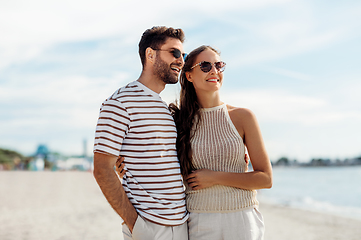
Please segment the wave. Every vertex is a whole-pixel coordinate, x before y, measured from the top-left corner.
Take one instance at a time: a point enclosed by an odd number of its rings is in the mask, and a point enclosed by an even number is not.
[[[305,210],[313,211],[315,212],[331,214],[337,216],[351,218],[361,220],[361,208],[350,206],[342,206],[333,204],[329,202],[316,200],[310,196],[300,197],[272,197],[263,195],[261,190],[258,195],[258,199],[262,202],[295,208]]]

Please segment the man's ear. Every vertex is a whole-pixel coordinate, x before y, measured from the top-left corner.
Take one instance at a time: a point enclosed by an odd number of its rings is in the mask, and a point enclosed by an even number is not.
[[[194,81],[192,79],[192,76],[190,72],[186,72],[185,75],[188,81],[190,82]]]
[[[154,63],[156,55],[156,51],[149,47],[148,47],[145,52],[146,60],[147,62]]]

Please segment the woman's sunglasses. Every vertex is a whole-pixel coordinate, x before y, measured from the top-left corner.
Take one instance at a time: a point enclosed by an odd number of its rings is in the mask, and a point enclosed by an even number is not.
[[[206,73],[210,71],[211,71],[213,65],[214,65],[217,71],[222,72],[226,69],[225,68],[226,63],[222,61],[216,62],[212,64],[211,62],[203,61],[199,63],[198,63],[191,67],[191,69],[192,69],[199,65],[201,70]]]
[[[180,50],[178,49],[165,50],[161,49],[154,49],[152,50],[163,51],[167,51],[171,53],[172,53],[173,56],[178,59],[179,58],[182,56],[184,61],[185,57],[186,59],[187,54],[185,53],[182,54]]]

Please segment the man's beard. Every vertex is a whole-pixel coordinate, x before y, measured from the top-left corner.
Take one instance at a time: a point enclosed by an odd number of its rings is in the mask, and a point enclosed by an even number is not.
[[[165,83],[168,84],[174,84],[178,82],[178,76],[175,75],[168,64],[164,61],[158,56],[156,56],[156,59],[153,71],[154,75],[155,75]]]

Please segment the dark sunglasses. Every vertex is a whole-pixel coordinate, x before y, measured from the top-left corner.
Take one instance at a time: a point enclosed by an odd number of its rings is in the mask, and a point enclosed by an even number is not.
[[[186,53],[183,53],[183,55],[179,49],[166,50],[160,49],[154,49],[152,50],[163,51],[170,51],[168,52],[172,53],[173,56],[178,59],[179,58],[182,56],[183,58],[184,61],[187,55]]]
[[[214,65],[217,71],[222,72],[225,70],[226,63],[222,61],[216,62],[212,64],[211,62],[203,61],[199,63],[198,63],[191,67],[191,69],[192,69],[199,65],[201,70],[206,73],[210,71],[211,71],[213,65]]]

